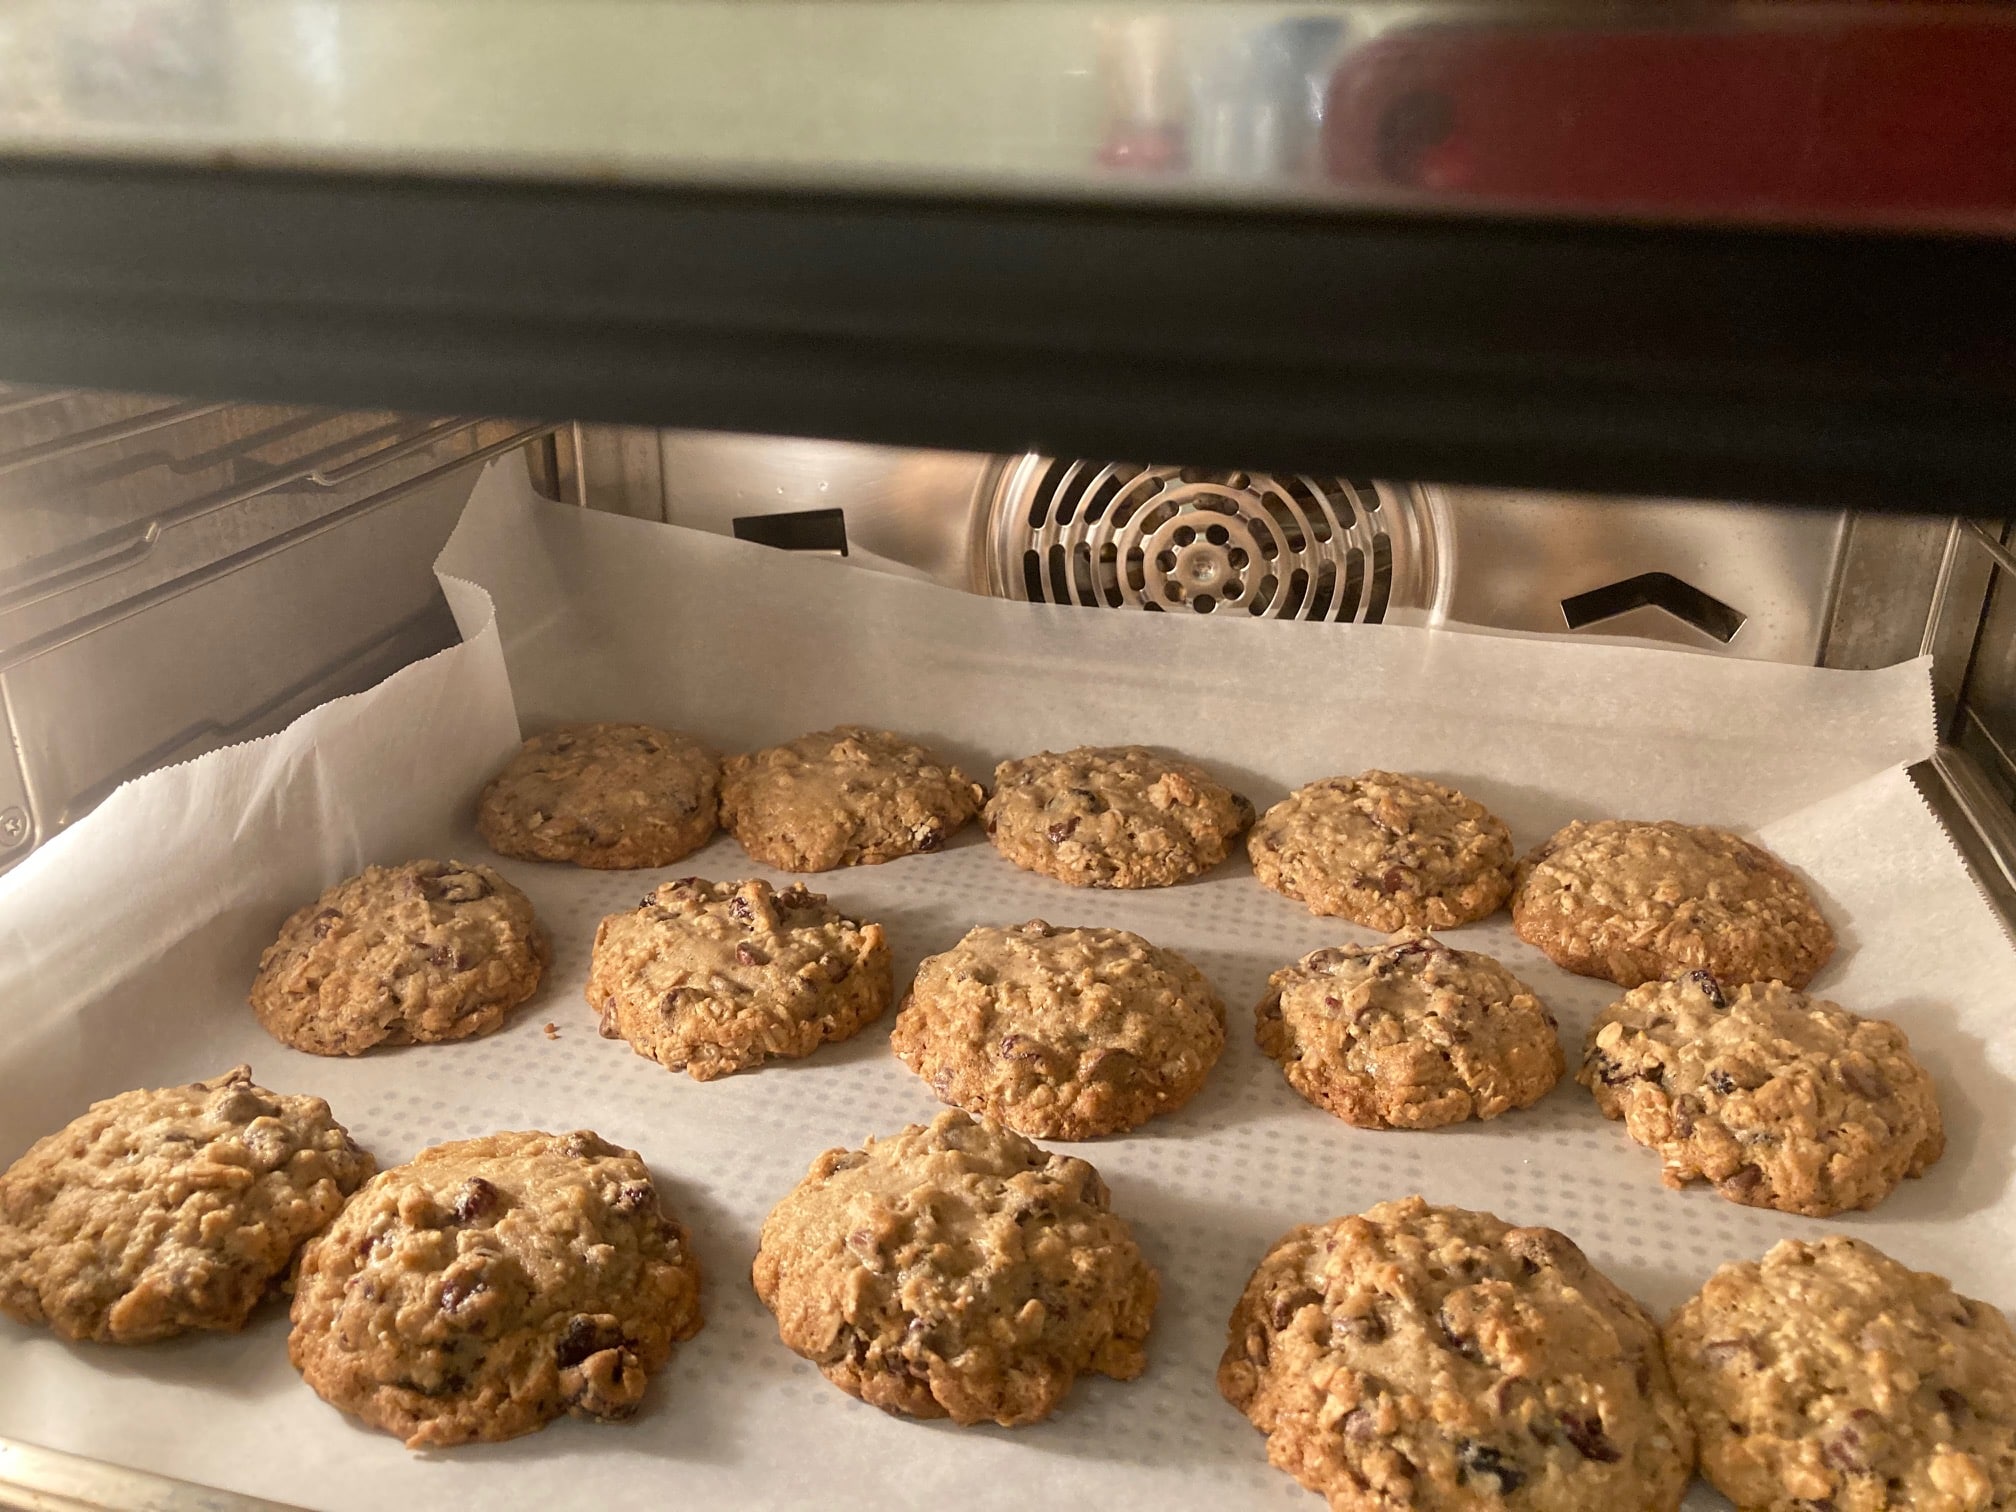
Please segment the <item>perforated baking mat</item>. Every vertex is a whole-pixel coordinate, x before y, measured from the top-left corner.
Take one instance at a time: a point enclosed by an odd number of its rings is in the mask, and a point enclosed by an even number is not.
[[[1930,748],[1931,711],[1924,665],[1855,674],[1737,663],[1664,651],[1379,627],[1229,624],[1007,604],[535,500],[509,465],[487,473],[441,566],[467,642],[267,739],[133,783],[0,884],[0,1161],[106,1094],[209,1075],[245,1059],[268,1086],[319,1093],[387,1166],[432,1143],[504,1128],[590,1128],[642,1151],[697,1240],[707,1325],[654,1382],[642,1416],[617,1427],[567,1421],[512,1443],[416,1455],[324,1406],[286,1362],[284,1306],[271,1303],[245,1333],[132,1349],[74,1346],[0,1320],[0,1434],[305,1506],[1017,1507],[1061,1503],[1150,1508],[1321,1505],[1265,1463],[1263,1440],[1214,1390],[1228,1313],[1250,1269],[1282,1231],[1412,1192],[1563,1230],[1660,1315],[1727,1259],[1758,1255],[1780,1236],[1849,1231],[2007,1308],[2016,1301],[2016,1054],[2007,941],[1900,768]],[[1067,1147],[1095,1162],[1164,1282],[1146,1374],[1132,1384],[1083,1379],[1052,1421],[1015,1431],[896,1420],[845,1397],[780,1344],[747,1279],[760,1220],[820,1150],[929,1118],[936,1102],[887,1050],[888,1019],[812,1057],[701,1085],[600,1038],[581,995],[595,923],[669,875],[787,878],[750,864],[725,837],[667,871],[608,874],[489,858],[466,821],[477,787],[513,746],[520,714],[529,729],[563,718],[634,718],[691,729],[732,750],[848,719],[883,724],[936,742],[975,772],[1038,748],[1133,740],[1175,748],[1215,766],[1263,807],[1313,777],[1383,765],[1453,780],[1506,818],[1523,850],[1572,817],[1669,817],[1743,827],[1807,874],[1842,943],[1815,990],[1903,1024],[1939,1081],[1950,1135],[1945,1159],[1874,1212],[1816,1223],[1661,1187],[1657,1167],[1568,1080],[1530,1112],[1428,1133],[1355,1131],[1297,1098],[1253,1045],[1251,1010],[1270,971],[1321,945],[1376,937],[1264,891],[1238,857],[1198,883],[1146,893],[1080,891],[1013,869],[971,828],[944,852],[810,879],[848,911],[888,926],[899,977],[980,921],[1116,925],[1186,953],[1230,1005],[1230,1048],[1193,1104],[1128,1136]],[[335,1061],[296,1054],[265,1037],[243,1002],[259,951],[289,910],[364,863],[443,853],[488,859],[530,895],[555,944],[545,985],[494,1037]],[[1448,938],[1501,957],[1556,1010],[1572,1066],[1584,1027],[1615,990],[1556,971],[1498,915]],[[1689,1508],[1724,1505],[1698,1487]]]

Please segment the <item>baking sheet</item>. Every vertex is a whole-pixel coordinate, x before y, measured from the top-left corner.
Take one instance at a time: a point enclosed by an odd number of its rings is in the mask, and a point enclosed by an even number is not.
[[[1227,1316],[1248,1271],[1281,1231],[1410,1192],[1561,1228],[1656,1311],[1679,1302],[1722,1260],[1757,1255],[1778,1237],[1845,1229],[2007,1308],[2016,1302],[2016,1056],[2009,944],[1900,767],[1930,751],[1928,667],[1847,673],[1730,662],[1660,650],[1374,627],[1224,623],[1008,604],[536,499],[508,462],[488,469],[439,567],[466,642],[268,738],[132,783],[0,883],[0,1161],[104,1094],[209,1075],[243,1058],[267,1086],[318,1092],[387,1166],[434,1142],[505,1128],[587,1126],[642,1151],[697,1240],[708,1324],[656,1381],[642,1417],[622,1427],[565,1422],[514,1443],[415,1455],[320,1404],[286,1363],[284,1308],[270,1304],[246,1333],[135,1349],[74,1346],[0,1320],[0,1434],[305,1505],[657,1506],[1008,1507],[1064,1501],[1126,1507],[1321,1506],[1265,1463],[1263,1442],[1212,1385]],[[631,718],[687,727],[731,749],[850,719],[883,724],[936,741],[983,776],[995,760],[1043,747],[1138,740],[1180,749],[1221,769],[1263,807],[1303,780],[1378,764],[1451,779],[1502,814],[1523,849],[1572,816],[1671,817],[1744,826],[1809,876],[1842,942],[1815,990],[1903,1023],[1942,1088],[1950,1139],[1945,1160],[1874,1213],[1818,1223],[1661,1188],[1656,1165],[1568,1081],[1532,1111],[1429,1134],[1354,1131],[1298,1099],[1252,1044],[1250,1011],[1270,970],[1322,944],[1374,937],[1267,893],[1236,858],[1196,884],[1144,893],[1083,892],[1011,868],[971,828],[942,853],[814,879],[850,912],[886,922],[904,974],[978,921],[1119,925],[1186,952],[1211,976],[1232,1010],[1229,1050],[1191,1107],[1125,1137],[1069,1147],[1097,1163],[1165,1283],[1146,1375],[1132,1384],[1083,1380],[1053,1421],[1016,1431],[899,1421],[851,1401],[782,1347],[746,1279],[760,1220],[821,1149],[928,1118],[936,1103],[887,1050],[888,1020],[815,1056],[702,1086],[599,1038],[580,994],[595,922],[670,874],[765,875],[724,838],[666,872],[600,873],[489,858],[466,820],[476,790],[515,741],[514,700],[528,730],[562,718]],[[490,1039],[330,1062],[284,1049],[263,1035],[243,1002],[259,951],[290,909],[365,862],[444,852],[488,859],[531,896],[556,945],[542,990]],[[1514,937],[1504,914],[1450,938],[1504,958],[1558,1013],[1569,1050],[1615,989],[1563,974]]]

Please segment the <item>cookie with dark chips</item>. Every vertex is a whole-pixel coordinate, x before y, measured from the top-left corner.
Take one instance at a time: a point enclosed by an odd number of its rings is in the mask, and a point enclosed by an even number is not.
[[[268,1092],[243,1064],[220,1076],[186,1085],[127,1092],[96,1104],[64,1128],[40,1140],[0,1176],[0,1312],[73,1339],[139,1345],[193,1330],[237,1331],[287,1268],[300,1245],[328,1224],[376,1167],[318,1097]]]
[[[1574,1243],[1551,1228],[1515,1228],[1488,1214],[1434,1206],[1412,1197],[1286,1234],[1260,1261],[1234,1311],[1217,1379],[1222,1393],[1268,1437],[1269,1459],[1340,1512],[1501,1512],[1675,1512],[1691,1477],[1695,1443],[1662,1356],[1658,1330],[1636,1302],[1594,1268]]]
[[[316,1055],[356,1055],[378,1045],[454,1042],[500,1028],[508,1011],[535,993],[550,952],[527,896],[486,865],[426,860],[391,867],[373,866],[327,890],[291,916],[261,958],[249,999],[261,1023],[281,1042]]]
[[[509,1439],[538,1429],[564,1413],[615,1421],[638,1411],[650,1378],[700,1326],[699,1273],[684,1229],[662,1210],[648,1170],[636,1154],[587,1133],[516,1132],[439,1145],[378,1176],[354,1196],[328,1230],[303,1252],[296,1284],[288,1353],[308,1384],[328,1403],[421,1449]]]
[[[1607,820],[1570,823],[1528,855],[1520,866],[1511,905],[1516,932],[1566,970],[1632,987],[1702,969],[1728,985],[1772,979],[1802,989],[1831,957],[1836,938],[1802,881],[1773,854],[1727,830],[1679,823]]]
[[[1140,1374],[1159,1286],[1091,1164],[1048,1152],[1017,1134],[948,1109],[933,1121],[854,1150],[828,1150],[766,1219],[752,1273],[757,1294],[776,1316],[782,1341],[843,1390],[890,1413],[1016,1426],[1041,1421],[1058,1407],[1079,1375],[1093,1372],[1126,1381]]]
[[[1876,1205],[1906,1177],[1922,1175],[1944,1150],[1943,1122],[1932,1078],[1911,1054],[1905,1033],[1889,1021],[1864,1017],[1774,981],[1725,988],[1704,971],[1675,980],[1641,985],[1602,1013],[1589,1030],[1579,1077],[1607,1118],[1623,1119],[1632,1139],[1660,1153],[1665,1184],[1678,1187],[1704,1179],[1731,1201],[1815,1217]]]
[[[477,811],[478,830],[499,854],[526,859],[569,862],[598,870],[669,866],[703,845],[715,833],[721,761],[713,752],[684,734],[633,723],[570,724],[531,737],[480,794]]]

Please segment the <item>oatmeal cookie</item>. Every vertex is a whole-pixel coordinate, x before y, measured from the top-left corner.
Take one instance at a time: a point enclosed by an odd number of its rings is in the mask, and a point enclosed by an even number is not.
[[[843,1390],[887,1412],[1016,1427],[1051,1415],[1080,1373],[1095,1372],[1126,1381],[1140,1374],[1159,1284],[1122,1221],[1109,1211],[1109,1192],[1090,1163],[1045,1151],[1019,1135],[948,1109],[933,1121],[853,1150],[829,1149],[766,1220],[753,1270],[754,1288],[777,1318],[781,1339]]]
[[[1695,1444],[1662,1356],[1658,1330],[1637,1303],[1596,1270],[1573,1242],[1550,1228],[1515,1228],[1488,1214],[1432,1206],[1412,1197],[1288,1233],[1260,1262],[1234,1311],[1218,1376],[1220,1391],[1267,1435],[1269,1459],[1340,1512],[1500,1512],[1675,1512],[1691,1476]]]
[[[1254,822],[1253,804],[1219,783],[1198,765],[1138,746],[1102,748],[1082,747],[1061,754],[1048,752],[1000,763],[983,821],[994,846],[1015,865],[1076,886],[1111,888],[1145,888],[1171,885],[1205,873],[1228,856],[1234,840]]]
[[[882,863],[911,853],[936,851],[978,812],[985,793],[961,772],[924,747],[887,731],[849,725],[802,736],[785,744],[728,758],[723,768],[720,821],[755,861],[789,872],[817,872],[850,865]]]
[[[1302,1097],[1359,1127],[1425,1129],[1472,1119],[1489,1119],[1539,1101],[1558,1081],[1566,1065],[1552,1016],[1531,991],[1494,958],[1452,948],[1421,932],[1405,932],[1380,945],[1321,949],[1273,975],[1256,1013],[1257,1040]]]
[[[61,1130],[38,1141],[0,1177],[0,1312],[27,1324],[45,1324],[67,1339],[142,1345],[192,1330],[238,1331],[303,1242],[327,1225],[376,1167],[317,1097],[273,1093],[254,1084],[248,1065],[189,1085],[125,1093],[98,1103]]]
[[[535,993],[550,953],[526,896],[486,865],[416,860],[394,867],[371,866],[292,914],[261,958],[249,1000],[262,1025],[285,1045],[319,1055],[355,1055],[378,1045],[446,1042],[488,1033],[500,1027],[508,1010]]]
[[[1198,1091],[1225,1044],[1224,1007],[1202,974],[1184,958],[1129,932],[1103,928],[1054,928],[1039,919],[1016,927],[975,927],[951,950],[923,961],[895,1024],[891,1043],[897,1055],[945,1101],[1030,1136],[1076,1140],[1125,1131],[1182,1106]]]
[[[2016,1505],[2016,1330],[1995,1306],[1958,1295],[1942,1277],[1908,1269],[1860,1240],[1831,1235],[1812,1242],[1785,1240],[1758,1261],[1727,1263],[1670,1319],[1665,1347],[1680,1394],[1700,1439],[1703,1474],[1717,1489],[1750,1512],[1979,1512]]]
[[[514,1132],[439,1145],[370,1181],[301,1257],[288,1352],[309,1386],[332,1405],[419,1448],[508,1439],[536,1430],[563,1413],[614,1421],[636,1413],[650,1377],[700,1325],[699,1274],[685,1231],[662,1211],[648,1171],[637,1155],[586,1133]]]
[[[776,1057],[802,1057],[825,1042],[847,1039],[884,1012],[892,994],[891,954],[882,926],[844,917],[820,895],[795,884],[778,894],[763,880],[723,883],[692,877],[660,885],[635,910],[603,918],[596,935],[585,997],[600,1016],[603,1036],[627,1040],[638,1053],[702,1081],[717,1078]]]
[[[1521,862],[1511,907],[1516,931],[1566,970],[1632,987],[1703,968],[1727,985],[1771,979],[1802,989],[1831,957],[1836,939],[1803,883],[1771,853],[1725,830],[1676,823],[1606,820],[1570,823]]]
[[[1774,981],[1724,988],[1704,971],[1674,981],[1641,985],[1600,1015],[1590,1029],[1578,1080],[1590,1089],[1605,1117],[1624,1120],[1632,1139],[1660,1153],[1665,1184],[1676,1187],[1704,1178],[1734,1202],[1815,1217],[1876,1205],[1906,1176],[1920,1176],[1944,1151],[1943,1123],[1931,1077],[1912,1056],[1904,1032],[1886,1020],[1868,1019]]]
[[[500,854],[527,859],[569,862],[599,870],[668,866],[702,846],[715,833],[721,764],[714,754],[688,736],[639,724],[592,723],[563,726],[525,740],[520,750],[483,791],[478,801],[477,826],[485,841]]]
[[[1510,893],[1515,859],[1509,829],[1489,811],[1457,790],[1420,777],[1375,770],[1353,777],[1333,777],[1307,785],[1268,810],[1255,824],[1246,842],[1256,876],[1267,887],[1306,904],[1314,914],[1338,916],[1379,931],[1455,927],[1494,913]]]

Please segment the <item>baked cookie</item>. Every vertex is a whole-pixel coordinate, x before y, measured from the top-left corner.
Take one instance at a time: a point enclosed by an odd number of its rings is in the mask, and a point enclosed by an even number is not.
[[[948,1109],[932,1121],[854,1150],[828,1149],[765,1221],[753,1270],[756,1292],[777,1318],[781,1340],[843,1390],[889,1413],[1016,1426],[1047,1418],[1084,1371],[1128,1381],[1140,1374],[1159,1284],[1122,1221],[1109,1211],[1109,1192],[1090,1163],[1045,1151],[1019,1135]]]
[[[217,1077],[187,1085],[126,1093],[98,1103],[61,1130],[40,1140],[0,1176],[0,1312],[27,1324],[45,1324],[67,1339],[142,1345],[192,1330],[238,1331],[302,1243],[328,1223],[376,1167],[317,1097],[276,1094],[253,1084],[249,1067],[241,1065]]]
[[[1260,1262],[1234,1311],[1217,1379],[1221,1392],[1268,1436],[1269,1460],[1342,1512],[1499,1512],[1674,1512],[1691,1477],[1695,1444],[1661,1354],[1658,1330],[1636,1302],[1595,1269],[1572,1241],[1550,1228],[1515,1228],[1488,1214],[1432,1206],[1412,1197],[1288,1233]]]
[[[489,1033],[501,1025],[508,1010],[534,994],[550,952],[527,897],[486,865],[426,860],[372,868],[331,888],[292,915],[262,955],[249,1002],[265,1028],[284,1044],[317,1055],[355,1055],[380,1044],[439,1043]]]
[[[1225,1046],[1224,1007],[1205,977],[1183,957],[1125,931],[1102,928],[1057,929],[1038,919],[1016,927],[975,927],[951,950],[924,960],[893,1028],[892,1048],[944,1101],[1030,1136],[1077,1140],[1121,1132],[1181,1107],[1196,1093]]]
[[[1672,1318],[1665,1331],[1666,1351],[1680,1395],[1699,1436],[1703,1474],[1746,1512],[1978,1512],[2016,1505],[2016,1330],[1995,1306],[1957,1295],[1943,1277],[1911,1270],[1858,1239],[1830,1235],[1811,1243],[1786,1239],[1757,1261],[1726,1264]]]
[[[850,865],[881,863],[916,852],[934,852],[977,813],[985,794],[961,772],[926,748],[887,731],[850,724],[806,735],[776,747],[729,757],[723,767],[720,821],[755,861],[791,872],[815,872]]]
[[[1078,887],[1143,888],[1172,885],[1204,873],[1227,857],[1233,841],[1254,822],[1253,804],[1216,781],[1200,766],[1137,745],[1042,753],[1001,763],[995,771],[995,789],[984,810],[984,826],[997,850],[1018,866]]]
[[[1321,949],[1274,973],[1256,1013],[1257,1041],[1303,1098],[1359,1127],[1421,1129],[1498,1115],[1539,1101],[1558,1081],[1566,1066],[1552,1015],[1527,987],[1491,956],[1449,948],[1423,932],[1405,932],[1380,945]]]
[[[1803,883],[1774,855],[1726,830],[1675,823],[1607,820],[1569,823],[1522,861],[1511,904],[1517,933],[1566,970],[1632,987],[1703,968],[1727,985],[1768,979],[1803,988],[1832,955],[1836,938]]]
[[[1661,1155],[1663,1181],[1675,1188],[1703,1178],[1734,1202],[1815,1217],[1876,1205],[1906,1176],[1920,1176],[1944,1151],[1943,1123],[1931,1077],[1911,1055],[1905,1033],[1892,1023],[1860,1016],[1774,981],[1723,988],[1707,972],[1694,972],[1675,981],[1641,985],[1602,1013],[1590,1028],[1578,1077],[1607,1118],[1624,1120],[1632,1138]]]
[[[288,1353],[308,1384],[328,1403],[419,1448],[508,1439],[536,1430],[565,1412],[610,1421],[636,1413],[650,1377],[701,1324],[698,1270],[684,1229],[662,1212],[649,1172],[636,1154],[587,1133],[510,1132],[436,1146],[369,1182],[302,1256],[296,1284]]]
[[[765,881],[717,882],[691,877],[660,885],[635,910],[603,918],[597,932],[584,996],[600,1016],[602,1035],[627,1040],[638,1053],[704,1082],[777,1057],[803,1057],[825,1042],[847,1039],[883,1013],[892,995],[892,957],[882,926],[843,917],[823,896],[795,885],[777,894]]]
[[[720,774],[719,757],[686,735],[639,724],[591,723],[562,726],[526,740],[517,754],[483,790],[477,808],[477,827],[488,844],[501,854],[525,859],[570,862],[599,870],[669,866],[706,843],[716,828]]]
[[[1335,777],[1308,784],[1268,810],[1255,824],[1246,842],[1256,876],[1267,887],[1306,904],[1313,913],[1340,917],[1380,931],[1454,927],[1494,913],[1510,893],[1515,859],[1509,830],[1496,816],[1457,790],[1418,776],[1373,770],[1356,777]]]

